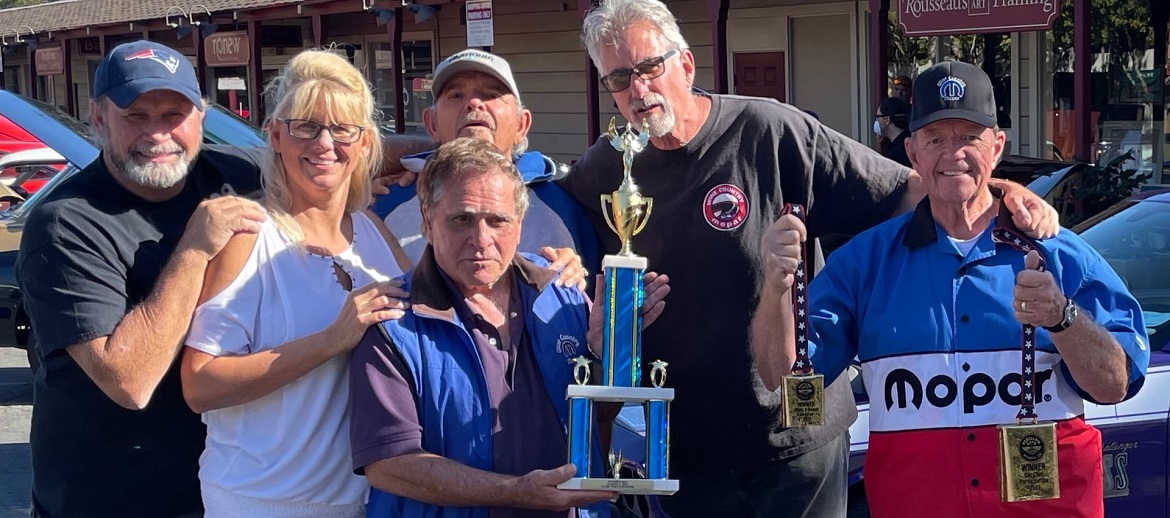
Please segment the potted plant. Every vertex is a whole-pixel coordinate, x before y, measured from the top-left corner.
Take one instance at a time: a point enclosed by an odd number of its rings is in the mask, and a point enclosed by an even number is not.
[[[1081,173],[1079,182],[1072,190],[1072,196],[1079,209],[1074,221],[1067,222],[1066,226],[1088,218],[1135,193],[1139,187],[1152,178],[1152,173],[1140,173],[1137,169],[1124,167],[1126,163],[1134,159],[1133,149],[1123,153],[1104,163],[1089,164]]]

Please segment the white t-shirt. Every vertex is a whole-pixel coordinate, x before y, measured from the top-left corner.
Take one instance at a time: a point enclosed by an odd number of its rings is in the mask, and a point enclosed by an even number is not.
[[[368,490],[366,479],[353,474],[350,462],[348,401],[348,355],[338,355],[288,385],[258,400],[202,414],[208,433],[199,473],[208,518],[215,516],[363,516]],[[398,276],[402,273],[382,234],[365,214],[357,211],[352,216],[354,235],[350,248],[331,259],[306,252],[286,240],[270,218],[262,226],[256,244],[241,272],[223,291],[197,308],[186,345],[216,356],[241,355],[274,348],[325,329],[335,319],[347,295],[334,271],[334,260],[351,276],[353,289]]]

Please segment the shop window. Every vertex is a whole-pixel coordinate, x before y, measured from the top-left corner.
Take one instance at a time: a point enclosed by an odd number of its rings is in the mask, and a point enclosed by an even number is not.
[[[988,75],[992,82],[997,106],[997,122],[1001,129],[1009,129],[1013,127],[1011,99],[1013,84],[1011,75],[1012,43],[1009,34],[973,34],[936,37],[905,37],[897,20],[896,10],[891,9],[888,24],[890,36],[888,51],[888,84],[893,85],[894,79],[902,76],[915,79],[918,73],[936,63],[938,59],[945,61],[961,61],[980,66]],[[887,91],[885,95],[893,95],[894,91]]]
[[[205,73],[207,84],[204,89],[205,95],[209,100],[226,108],[244,118],[250,118],[250,109],[249,72],[247,66],[225,66],[223,67],[208,67]]]
[[[434,103],[430,90],[431,80],[435,63],[432,42],[428,40],[402,41],[402,67],[404,75],[402,99],[405,118],[406,133],[427,134],[423,123],[423,111]],[[394,116],[397,99],[394,92],[392,62],[393,50],[390,43],[380,42],[371,44],[374,58],[370,60],[370,75],[378,110],[381,116],[381,124],[384,132],[390,133],[394,132],[395,126]]]
[[[1090,102],[1092,137],[1091,156],[1079,158],[1103,162],[1130,152],[1135,159],[1125,164],[1144,172],[1155,172],[1155,144],[1163,141],[1164,128],[1154,126],[1154,109],[1162,109],[1162,102],[1154,96],[1162,91],[1154,84],[1158,75],[1153,62],[1154,42],[1149,3],[1158,0],[1092,0],[1091,11],[1091,75]],[[1045,76],[1051,80],[1043,85],[1050,103],[1046,109],[1045,135],[1051,156],[1071,160],[1075,149],[1074,130],[1074,75],[1073,2],[1063,2],[1063,11],[1053,30],[1046,33]]]

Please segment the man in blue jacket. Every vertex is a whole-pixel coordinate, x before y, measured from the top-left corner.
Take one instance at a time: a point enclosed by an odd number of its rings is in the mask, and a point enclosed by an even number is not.
[[[523,107],[509,63],[499,56],[476,49],[467,49],[448,57],[437,67],[431,88],[435,103],[423,113],[424,124],[431,138],[440,145],[459,137],[479,137],[494,143],[500,151],[510,155],[529,189],[530,206],[525,219],[525,231],[519,246],[521,251],[535,253],[543,247],[572,248],[581,256],[583,265],[591,271],[597,271],[602,257],[599,240],[590,222],[578,202],[553,181],[563,169],[556,162],[536,151],[527,151],[527,135],[532,123],[532,113]],[[420,233],[421,218],[414,184],[405,187],[393,185],[389,194],[378,198],[373,208],[385,221],[410,258],[417,263],[427,243]],[[418,173],[434,150],[403,157],[402,165],[407,171]]]
[[[611,492],[559,490],[556,486],[576,474],[576,467],[565,463],[567,408],[564,389],[575,380],[570,360],[600,347],[601,312],[589,316],[587,301],[579,289],[553,284],[554,272],[532,262],[539,257],[516,254],[530,194],[512,160],[483,138],[459,138],[440,147],[426,165],[417,184],[424,232],[429,242],[403,288],[411,292],[410,309],[403,318],[371,329],[355,350],[351,362],[351,445],[354,470],[366,475],[373,489],[367,515],[371,517],[498,517],[552,518],[606,516]],[[666,276],[647,273],[643,320],[647,326],[661,313],[668,290]]]

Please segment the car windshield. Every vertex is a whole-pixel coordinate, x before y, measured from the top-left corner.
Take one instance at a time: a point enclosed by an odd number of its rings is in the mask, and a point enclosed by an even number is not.
[[[1124,202],[1077,227],[1081,237],[1107,260],[1142,306],[1145,321],[1153,350],[1163,350],[1170,341],[1170,260],[1170,203],[1147,200]]]
[[[35,99],[27,98],[23,99],[71,130],[79,136],[93,144],[93,140],[91,134],[87,125],[78,120],[56,106],[51,105]]]

